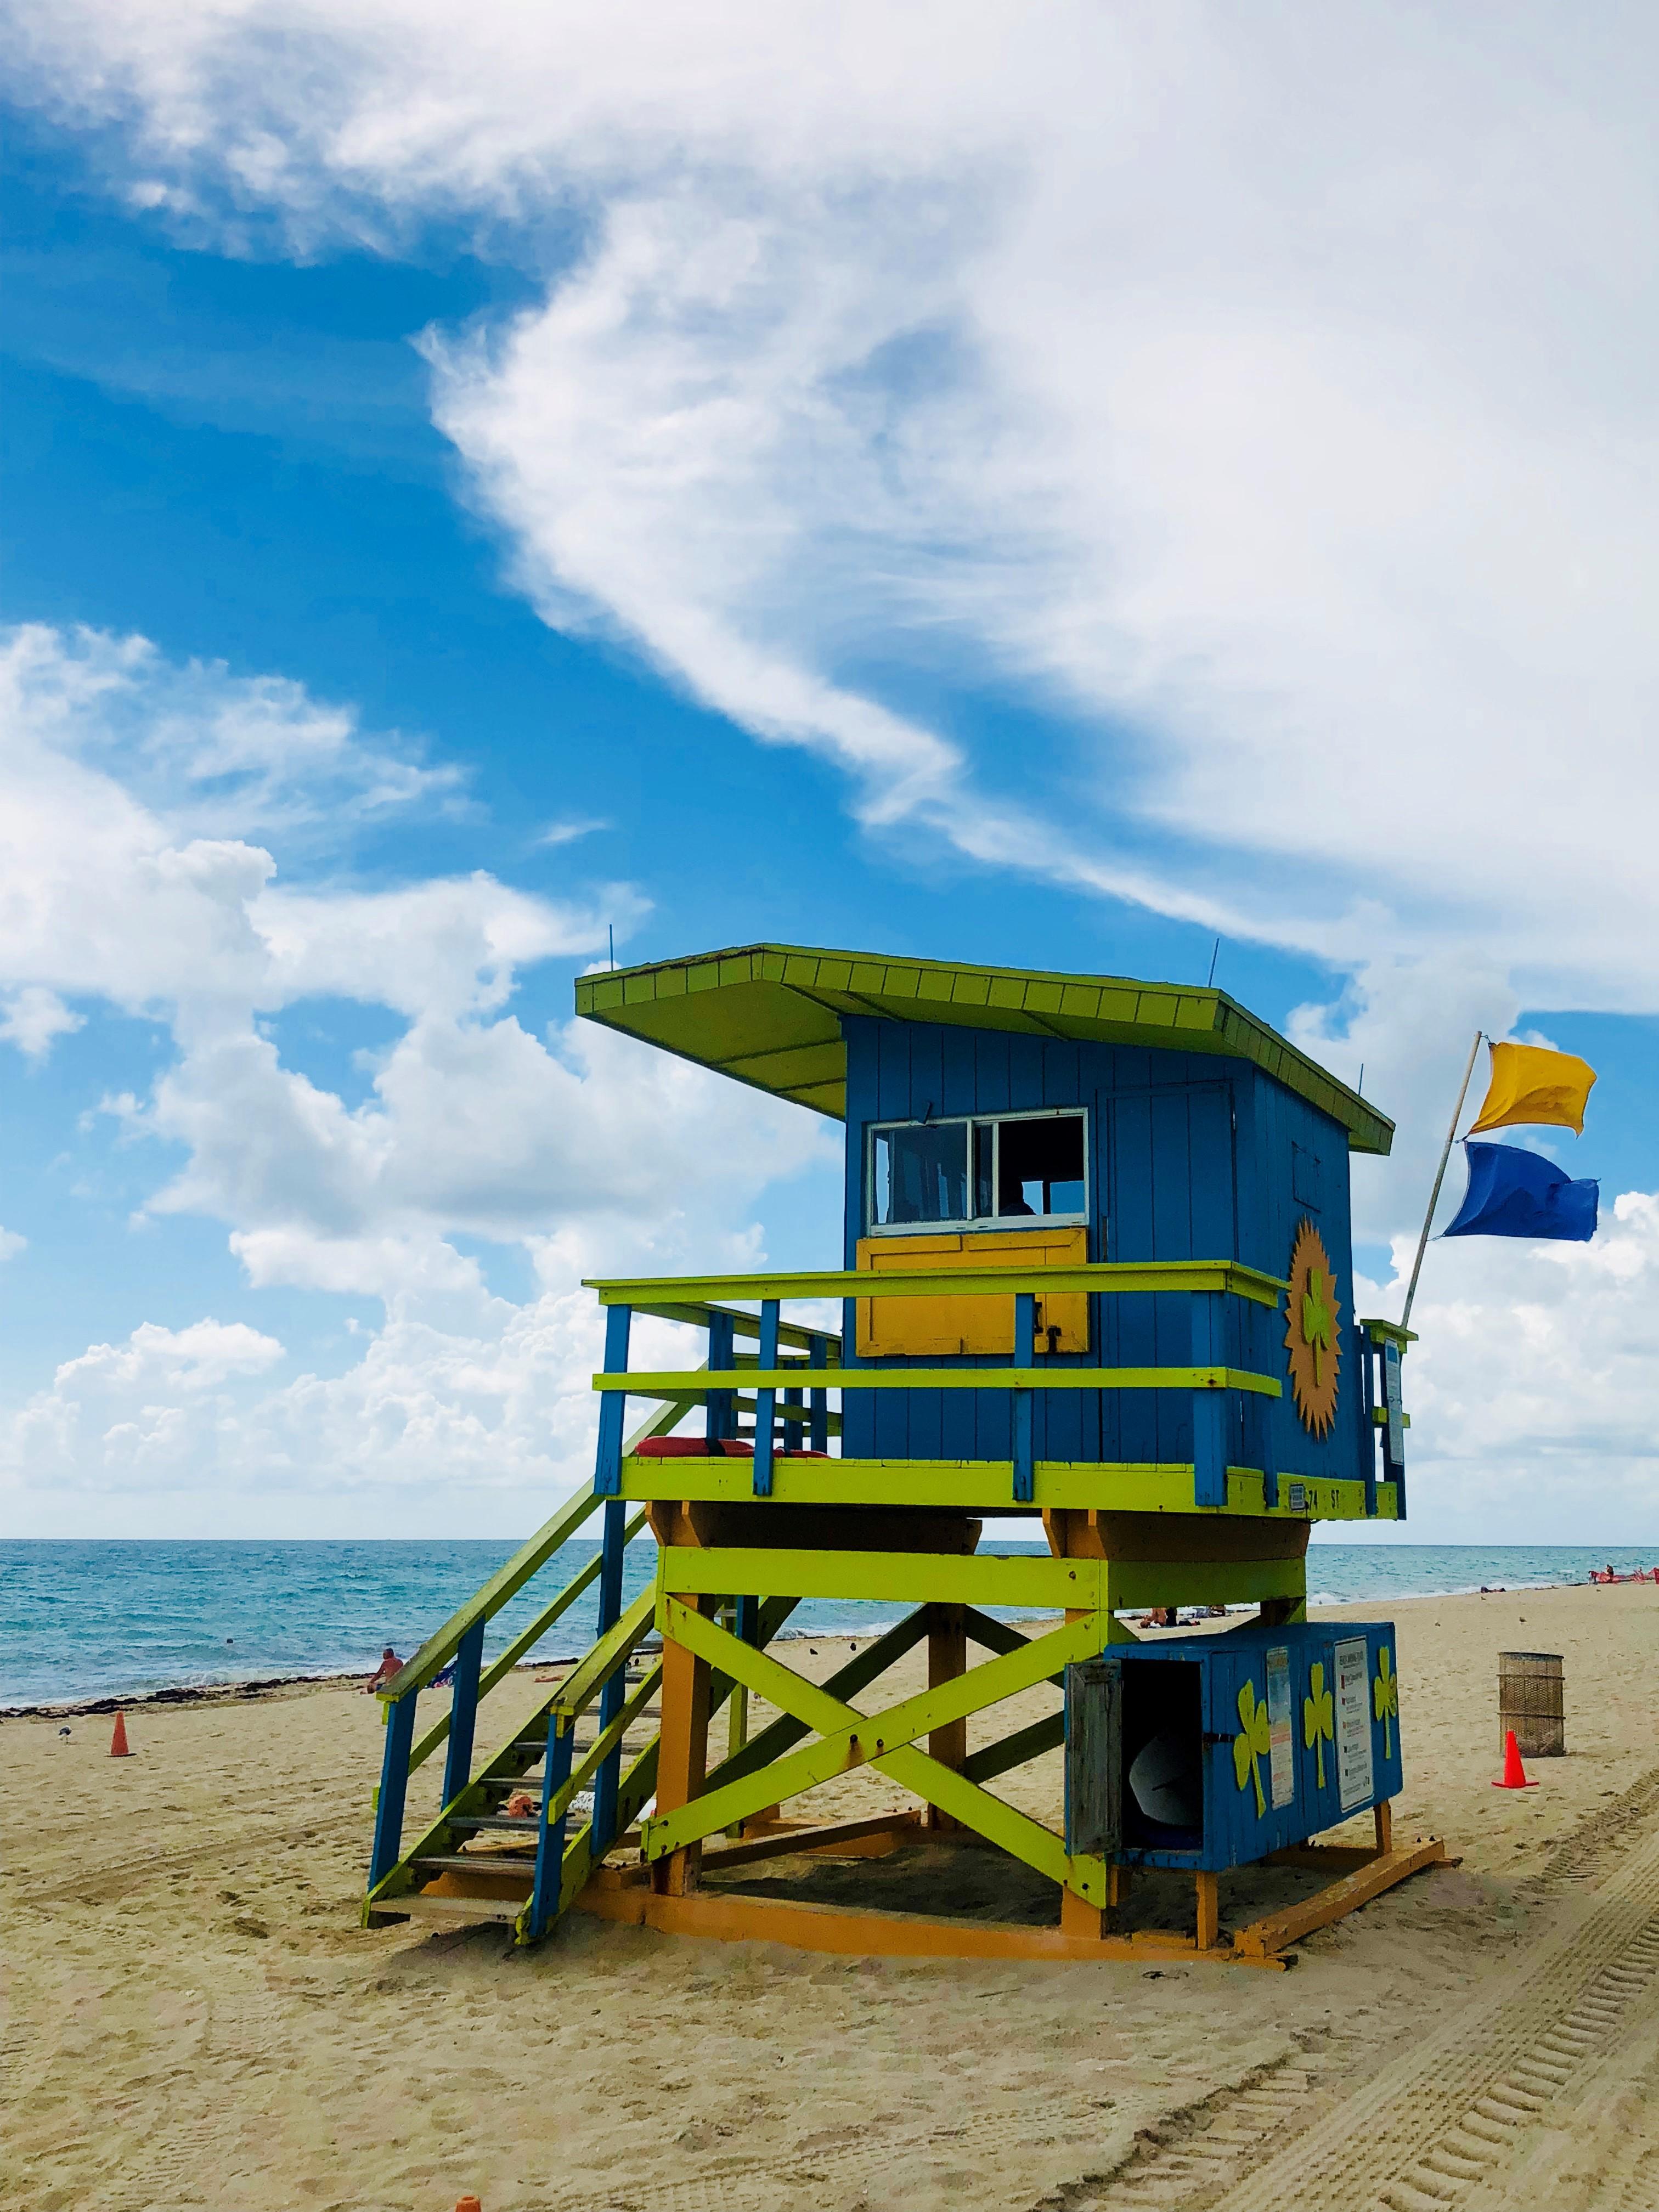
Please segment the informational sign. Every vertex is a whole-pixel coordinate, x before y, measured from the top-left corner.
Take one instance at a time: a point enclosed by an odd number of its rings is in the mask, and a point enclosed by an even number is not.
[[[1401,1358],[1397,1346],[1389,1345],[1384,1349],[1383,1365],[1386,1415],[1386,1455],[1391,1468],[1399,1468],[1404,1464],[1404,1421],[1401,1394]]]
[[[1334,1647],[1337,1762],[1340,1803],[1345,1812],[1370,1802],[1374,1795],[1370,1694],[1368,1644],[1364,1638],[1338,1641]]]
[[[1288,1648],[1269,1649],[1266,1655],[1267,1695],[1270,1727],[1271,1802],[1275,1809],[1283,1809],[1293,1801],[1295,1779],[1295,1749]]]

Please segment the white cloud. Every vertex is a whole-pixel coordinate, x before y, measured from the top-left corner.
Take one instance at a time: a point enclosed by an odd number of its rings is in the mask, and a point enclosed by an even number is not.
[[[83,1025],[83,1018],[69,1009],[55,992],[40,986],[27,986],[10,993],[0,1004],[0,1038],[15,1044],[29,1060],[44,1060],[57,1036],[73,1033]]]
[[[27,1248],[28,1239],[21,1233],[0,1227],[0,1264],[15,1258]]]
[[[608,1217],[672,1223],[687,1193],[744,1202],[766,1181],[824,1155],[823,1131],[807,1115],[608,1033],[570,1028],[544,1042],[503,1010],[520,970],[539,961],[597,951],[606,939],[598,912],[517,892],[485,874],[375,890],[277,884],[272,854],[238,839],[181,836],[170,817],[133,796],[125,771],[154,756],[148,708],[178,761],[213,759],[211,733],[242,695],[239,683],[194,672],[187,691],[207,737],[199,743],[179,705],[179,679],[143,643],[33,630],[14,634],[0,672],[12,685],[0,775],[0,978],[15,978],[15,1018],[42,1049],[55,1025],[50,994],[63,988],[167,1020],[180,1049],[146,1097],[108,1101],[129,1133],[183,1146],[186,1164],[148,1203],[149,1214],[194,1212],[225,1221],[253,1279],[380,1294],[451,1293],[478,1281],[477,1265],[445,1242],[453,1233],[521,1243]],[[370,1099],[356,1107],[283,1060],[258,1018],[322,995],[388,1008],[404,1018],[403,1032],[377,1058]],[[283,769],[282,807],[305,820],[312,774],[334,789],[357,776],[349,755],[304,747]],[[644,910],[637,892],[613,884],[601,903],[627,925]],[[298,694],[289,718],[353,727],[349,714],[307,708]],[[111,697],[121,701],[122,742],[109,736]]]
[[[435,411],[514,544],[521,582],[550,623],[609,629],[767,743],[811,746],[839,763],[868,824],[1330,957],[1356,975],[1337,1008],[1303,1010],[1296,1032],[1383,1103],[1431,1098],[1391,1170],[1361,1170],[1361,1228],[1392,1232],[1424,1186],[1472,1029],[1507,1030],[1521,1004],[1656,1006],[1652,600],[1658,568],[1650,301],[1631,278],[1656,249],[1646,19],[1587,28],[1534,4],[1477,29],[1455,10],[1083,7],[820,5],[615,10],[505,0],[457,35],[441,0],[63,1],[17,13],[18,84],[96,137],[120,188],[202,238],[322,252],[459,217],[538,274],[545,295],[500,329],[430,336]],[[599,912],[529,900],[485,878],[374,894],[276,882],[273,858],[390,805],[458,805],[453,783],[280,681],[164,671],[147,647],[27,635],[6,665],[24,721],[0,851],[0,988],[167,1012],[182,1053],[134,1122],[186,1145],[188,1163],[152,1203],[215,1212],[258,1280],[379,1290],[395,1310],[356,1382],[318,1382],[306,1402],[344,1439],[442,1431],[421,1373],[483,1378],[447,1437],[500,1443],[481,1407],[544,1402],[505,1382],[566,1289],[501,1318],[455,1237],[520,1235],[564,1284],[582,1246],[702,1251],[762,1181],[811,1150],[751,1101],[674,1093],[687,1145],[659,1162],[629,1116],[641,1078],[590,1041],[532,1038],[505,1011],[513,975],[531,960],[600,950]],[[1550,1346],[1559,1435],[1600,1437],[1639,1487],[1644,1462],[1575,1386],[1591,1312],[1645,1342],[1596,1246],[1585,1255],[1441,1247],[1431,1267],[1469,1287],[1467,1310],[1420,1293],[1419,1443],[1492,1526],[1504,1478],[1480,1471],[1525,1441],[1455,1376],[1510,1381],[1516,1284]],[[392,1006],[408,1024],[358,1107],[283,1066],[252,1019],[311,992]],[[868,672],[880,666],[1049,708],[1041,749],[928,725]],[[751,1152],[750,1181],[676,1218],[674,1193]],[[1620,1405],[1639,1407],[1641,1358],[1602,1363]],[[1620,1215],[1604,1249],[1645,1253],[1642,1220]]]
[[[270,1387],[270,1373],[285,1356],[282,1344],[247,1327],[204,1321],[177,1332],[146,1325],[122,1346],[100,1345],[59,1367],[52,1384],[0,1423],[0,1478],[14,1523],[60,1534],[86,1495],[185,1500],[185,1527],[224,1513],[254,1533],[315,1532],[317,1514],[346,1510],[345,1528],[370,1526],[386,1499],[423,1501],[440,1533],[456,1531],[456,1500],[466,1499],[466,1527],[510,1533],[592,1474],[596,1401],[590,1377],[602,1360],[603,1314],[561,1259],[543,1255],[556,1282],[522,1305],[474,1293],[441,1326],[427,1315],[394,1311],[357,1360],[333,1376],[309,1371]],[[697,1352],[688,1333],[644,1322],[638,1329],[635,1356],[669,1366],[693,1364]]]
[[[482,1484],[512,1492],[504,1516],[531,1510],[549,1481],[575,1481],[591,1447],[599,1316],[581,1273],[755,1263],[763,1256],[750,1209],[769,1181],[835,1158],[836,1142],[817,1118],[586,1024],[532,1036],[507,1007],[520,973],[536,962],[598,952],[605,938],[599,911],[519,893],[483,874],[370,890],[319,879],[280,884],[274,853],[236,836],[191,835],[199,775],[217,778],[213,733],[243,696],[237,680],[195,671],[187,686],[142,642],[15,632],[0,664],[10,689],[0,757],[0,966],[15,1042],[41,1051],[75,1023],[53,994],[145,1014],[170,1029],[175,1050],[146,1092],[106,1098],[131,1164],[149,1139],[167,1146],[140,1219],[191,1213],[221,1223],[250,1284],[380,1297],[387,1322],[343,1373],[274,1379],[284,1346],[246,1322],[204,1320],[178,1331],[146,1321],[124,1343],[93,1345],[0,1425],[0,1471],[21,1525],[62,1528],[65,1500],[86,1492],[195,1499],[179,1511],[194,1526],[208,1493],[228,1500],[404,1487],[438,1498]],[[266,1018],[321,997],[391,1010],[399,1032],[374,1054],[368,1096],[356,1103],[283,1058]],[[284,690],[290,720],[325,719],[347,733],[343,750],[301,746],[245,795],[315,858],[310,777],[337,795],[360,781],[352,717]],[[473,1243],[519,1247],[539,1287],[521,1305],[492,1295]],[[164,721],[178,788],[166,795],[152,776],[151,720]],[[601,909],[629,923],[644,908],[629,886],[606,886]],[[665,1364],[690,1360],[692,1348],[660,1328],[641,1343]],[[407,793],[410,805],[444,804],[442,779]],[[0,1261],[23,1249],[22,1237],[0,1231]]]
[[[58,1370],[56,1386],[80,1395],[95,1390],[110,1392],[159,1388],[192,1392],[213,1389],[234,1376],[262,1373],[285,1355],[281,1342],[244,1324],[204,1320],[175,1331],[151,1323],[141,1324],[124,1346],[98,1345]]]
[[[167,665],[145,641],[29,625],[0,638],[0,765],[7,802],[0,820],[0,986],[15,986],[9,1018],[39,1051],[75,1017],[58,1018],[57,994],[99,997],[131,1012],[162,1013],[195,1036],[319,994],[338,994],[411,1013],[434,1006],[477,1010],[501,1003],[515,966],[602,946],[605,927],[595,913],[518,892],[483,874],[374,890],[278,885],[272,853],[240,833],[263,827],[313,859],[325,833],[337,848],[366,811],[379,814],[397,785],[380,746],[356,743],[349,712],[315,706],[297,686]],[[259,732],[243,754],[259,771],[246,780],[222,775],[222,729],[250,712]],[[411,774],[397,797],[408,808],[440,802],[452,779]],[[637,893],[615,886],[604,902],[626,926],[643,910]],[[283,713],[267,716],[264,706],[280,694]]]
[[[324,16],[283,0],[64,3],[23,15],[21,82],[101,137],[121,185],[220,239],[277,224],[304,251],[469,216],[549,280],[544,303],[470,341],[434,337],[437,412],[517,543],[524,581],[551,622],[608,625],[766,741],[814,745],[843,765],[867,822],[926,829],[971,854],[1350,961],[1422,952],[1510,969],[1528,1001],[1652,1007],[1656,534],[1652,394],[1628,366],[1650,352],[1652,309],[1627,278],[1656,249],[1644,21],[1595,36],[1534,5],[1479,38],[1455,11],[1290,9],[1247,25],[1220,7],[817,6],[637,9],[620,37],[612,10],[502,4],[459,40],[438,0],[343,0]],[[1037,694],[1072,731],[1034,764],[897,712],[859,672],[878,662]]]
[[[1407,1358],[1403,1377],[1413,1425],[1408,1439],[1409,1540],[1626,1542],[1650,1529],[1659,1485],[1659,1442],[1655,1434],[1653,1375],[1659,1365],[1659,1195],[1628,1192],[1604,1207],[1596,1239],[1586,1245],[1470,1238],[1430,1245],[1412,1321],[1421,1339]],[[1391,1285],[1358,1285],[1360,1310],[1397,1316],[1416,1240],[1401,1237],[1394,1246]]]

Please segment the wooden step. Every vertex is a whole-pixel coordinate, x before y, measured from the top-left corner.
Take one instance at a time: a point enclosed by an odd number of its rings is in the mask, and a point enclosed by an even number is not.
[[[377,1902],[369,1909],[375,1913],[419,1918],[485,1921],[511,1923],[516,1921],[524,1906],[520,1900],[414,1894],[403,1895]]]
[[[451,1828],[497,1833],[515,1834],[531,1840],[535,1838],[539,1824],[538,1814],[521,1818],[513,1818],[504,1815],[483,1815],[458,1816],[447,1820],[446,1825]]]
[[[410,1867],[425,1871],[458,1870],[469,1874],[523,1875],[527,1882],[533,1879],[534,1856],[520,1858],[505,1852],[491,1850],[487,1852],[422,1855],[407,1862]]]

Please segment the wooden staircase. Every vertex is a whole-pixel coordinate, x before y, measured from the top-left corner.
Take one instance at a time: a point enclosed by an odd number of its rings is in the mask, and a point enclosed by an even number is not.
[[[380,1689],[386,1733],[363,1919],[371,1927],[407,1918],[511,1923],[519,1944],[539,1942],[599,1871],[610,1854],[638,1845],[634,1823],[654,1797],[658,1755],[655,1703],[663,1669],[653,1649],[655,1583],[623,1607],[623,1553],[646,1525],[647,1514],[590,1486],[577,1493]],[[599,1583],[598,1634],[591,1646],[476,1771],[473,1753],[478,1707],[593,1584]],[[549,1566],[597,1512],[604,1513],[601,1550],[571,1577],[486,1668],[482,1654],[487,1623]],[[409,1778],[441,1748],[446,1755],[439,1814],[411,1847],[403,1838]],[[684,1400],[666,1401],[626,1441],[625,1451],[671,1430],[704,1400],[706,1385]],[[453,1672],[450,1707],[417,1741],[415,1733],[418,1694]],[[775,1634],[794,1605],[793,1598],[759,1606],[753,1626],[763,1643]],[[720,1674],[711,1683],[711,1712],[724,1705],[734,1686]],[[740,1313],[728,1316],[735,1334],[756,1333],[754,1318]],[[531,1799],[528,1811],[507,1811],[519,1792]],[[760,1744],[733,1754],[745,1768]]]

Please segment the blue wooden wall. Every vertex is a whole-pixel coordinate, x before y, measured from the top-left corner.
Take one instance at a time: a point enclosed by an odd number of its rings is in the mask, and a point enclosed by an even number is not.
[[[1040,1039],[994,1031],[848,1016],[842,1021],[848,1048],[846,1267],[866,1229],[866,1129],[872,1121],[1080,1106],[1089,1115],[1091,1261],[1237,1259],[1279,1277],[1286,1274],[1297,1223],[1307,1218],[1320,1230],[1334,1270],[1342,1318],[1342,1361],[1336,1425],[1322,1441],[1304,1429],[1289,1394],[1284,1314],[1229,1299],[1228,1362],[1286,1381],[1280,1401],[1232,1400],[1229,1462],[1313,1479],[1364,1476],[1371,1445],[1364,1425],[1354,1321],[1346,1133],[1340,1124],[1248,1062],[1205,1054]],[[1189,1393],[1038,1393],[1035,1401],[1037,1458],[1138,1463],[1189,1463],[1194,1456]],[[843,1450],[854,1456],[1008,1459],[1012,1452],[1007,1394],[916,1392],[854,1396],[847,1403]],[[1060,1356],[1065,1364],[1137,1366],[1192,1364],[1191,1301],[1170,1295],[1091,1299],[1090,1354]],[[1006,1364],[990,1356],[964,1358],[963,1365]]]

